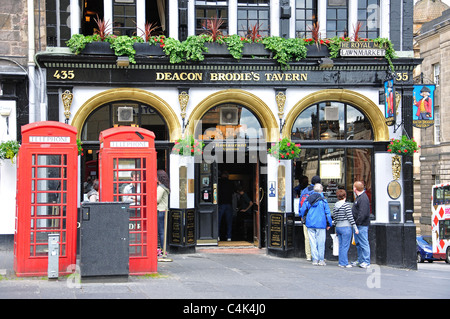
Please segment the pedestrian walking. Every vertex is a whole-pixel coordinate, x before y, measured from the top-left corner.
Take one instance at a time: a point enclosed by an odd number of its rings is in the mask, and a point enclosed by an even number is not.
[[[166,254],[166,247],[164,246],[165,242],[165,220],[168,209],[169,197],[170,190],[169,185],[169,179],[167,173],[163,170],[158,170],[157,173],[157,224],[159,240],[161,249],[164,255]]]
[[[321,181],[320,176],[316,175],[317,176],[313,176],[311,180],[311,184],[306,187],[301,191],[299,205],[299,213],[300,211],[302,206],[306,200],[314,191],[314,185],[317,183],[321,183]],[[307,261],[311,261],[312,258],[311,253],[310,242],[307,228],[305,223],[304,218],[302,219],[303,225],[303,230],[305,241],[305,252]],[[306,179],[302,179],[304,183],[308,184],[308,179],[305,175]]]
[[[328,230],[332,224],[331,216],[328,204],[322,193],[323,191],[323,187],[320,183],[316,183],[313,188],[314,192],[309,196],[302,206],[299,215],[301,217],[305,216],[305,223],[308,230],[308,234],[310,242],[312,259],[312,265],[326,265],[324,260],[325,248],[326,230]]]
[[[348,268],[352,267],[348,262],[348,252],[352,238],[352,227],[355,234],[358,234],[359,232],[353,217],[351,208],[348,202],[346,202],[346,191],[343,189],[339,189],[335,192],[338,200],[335,205],[333,209],[332,218],[334,223],[339,244],[339,261],[338,266]]]
[[[370,222],[370,202],[364,188],[364,183],[360,181],[356,181],[353,186],[353,190],[355,195],[355,200],[352,209],[352,214],[359,232],[358,234],[354,233],[355,243],[358,257],[356,261],[352,263],[352,266],[359,266],[363,268],[368,268],[370,265],[370,247],[368,238],[368,234]]]

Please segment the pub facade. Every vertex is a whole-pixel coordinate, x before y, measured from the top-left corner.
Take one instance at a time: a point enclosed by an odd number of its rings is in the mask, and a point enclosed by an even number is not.
[[[220,186],[221,176],[227,171],[235,192],[242,188],[252,201],[251,213],[243,220],[233,219],[232,242],[246,242],[269,251],[290,250],[301,257],[300,223],[295,216],[298,204],[295,187],[319,174],[331,209],[336,199],[336,188],[346,189],[348,201],[353,202],[353,182],[364,181],[371,203],[371,232],[372,262],[415,269],[415,228],[412,218],[412,162],[408,157],[403,157],[400,177],[393,177],[392,156],[387,150],[390,139],[400,137],[404,131],[412,134],[412,72],[418,61],[412,58],[412,19],[413,1],[297,1],[131,1],[105,0],[100,4],[89,1],[67,1],[69,16],[62,10],[52,10],[47,0],[47,49],[35,55],[40,74],[39,85],[44,92],[44,103],[38,104],[33,121],[49,121],[64,122],[74,127],[83,149],[78,170],[79,202],[84,201],[92,181],[99,177],[99,153],[102,147],[101,132],[113,127],[134,126],[152,131],[155,136],[157,169],[166,171],[170,177],[172,218],[169,222],[169,251],[192,251],[201,246],[221,246],[228,236],[225,222],[219,222]],[[210,32],[208,25],[218,18],[222,23],[219,29],[224,36],[250,37],[256,25],[259,39],[271,37],[310,39],[314,44],[304,46],[307,51],[301,59],[281,63],[274,48],[261,53],[251,52],[237,59],[228,52],[215,52],[212,47],[202,53],[203,58],[174,62],[166,47],[173,38],[181,44],[194,36]],[[147,22],[155,22],[164,37],[158,46],[163,53],[137,53],[124,59],[113,52],[82,51],[75,53],[65,46],[68,40],[78,34],[91,35],[98,26],[94,20],[110,21],[110,32],[118,36],[140,36]],[[266,150],[285,137],[301,147],[300,156],[289,163],[289,169],[279,170],[281,160],[273,161]],[[172,149],[182,139],[190,136],[204,144],[203,154],[192,157],[192,163],[182,164],[187,159],[174,156]],[[288,225],[282,248],[278,247],[272,237],[271,213],[284,213]],[[387,114],[385,84],[389,79],[394,84],[396,113],[389,118]],[[397,55],[393,60],[385,58],[390,46],[372,39],[388,38]],[[186,217],[188,229],[179,230],[179,216]],[[331,49],[338,38],[343,40],[335,52]],[[283,197],[275,207],[271,204],[281,193]],[[280,183],[281,170],[285,184]],[[315,41],[316,30],[321,38]]]

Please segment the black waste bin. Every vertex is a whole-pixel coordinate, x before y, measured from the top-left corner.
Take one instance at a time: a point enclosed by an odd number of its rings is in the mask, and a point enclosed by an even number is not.
[[[121,202],[84,202],[81,207],[80,230],[80,274],[82,277],[93,276],[123,276],[129,274],[129,204]]]

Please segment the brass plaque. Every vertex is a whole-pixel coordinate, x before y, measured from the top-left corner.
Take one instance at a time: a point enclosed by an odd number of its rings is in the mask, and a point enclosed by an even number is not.
[[[389,183],[387,188],[388,192],[388,195],[393,199],[398,199],[400,196],[402,192],[401,186],[399,182],[395,180],[394,180]]]

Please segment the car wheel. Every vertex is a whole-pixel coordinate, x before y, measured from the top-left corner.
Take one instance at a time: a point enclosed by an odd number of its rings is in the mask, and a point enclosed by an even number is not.
[[[450,263],[450,247],[448,248],[447,248],[445,261],[446,263]]]
[[[424,261],[419,251],[417,254],[417,263],[423,263]]]

